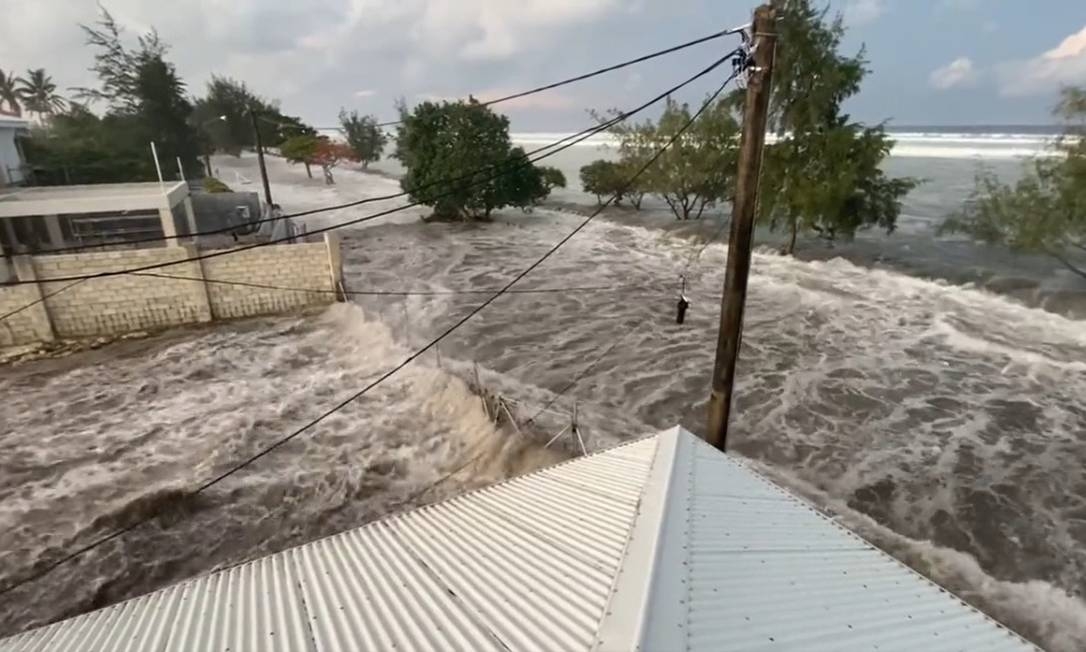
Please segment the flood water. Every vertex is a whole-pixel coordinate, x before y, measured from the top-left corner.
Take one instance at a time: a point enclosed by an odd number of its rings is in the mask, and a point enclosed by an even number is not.
[[[576,375],[584,376],[537,421],[539,437],[561,430],[575,406],[590,451],[678,423],[700,432],[711,369],[726,246],[699,247],[674,232],[617,216],[595,221],[522,282],[521,288],[604,286],[604,290],[504,295],[429,354],[312,430],[197,498],[186,491],[324,411],[476,307],[487,295],[367,296],[308,315],[248,321],[166,334],[57,360],[0,369],[0,583],[150,510],[165,508],[170,514],[7,596],[0,605],[0,634],[142,593],[189,576],[363,523],[401,505],[425,502],[566,457],[577,450],[569,440],[546,452],[530,439],[495,429],[465,382],[477,364],[484,385],[518,402],[519,417],[532,416]],[[885,264],[820,254],[803,261],[764,251],[754,256],[731,446],[890,550],[1052,650],[1086,648],[1086,324],[976,287],[914,277]],[[417,212],[344,233],[345,280],[349,290],[451,290],[501,287],[578,224],[576,215],[538,210],[530,215],[511,213],[487,225],[421,224]],[[273,188],[287,211],[391,191],[396,182],[341,170],[333,189],[273,160]],[[256,178],[251,162],[221,160],[226,183]],[[675,324],[673,311],[683,273],[692,305],[684,326]],[[415,494],[480,453],[481,459],[427,495]],[[1072,287],[1073,279],[1043,266],[1036,283]],[[317,225],[365,214],[356,209],[314,218]]]

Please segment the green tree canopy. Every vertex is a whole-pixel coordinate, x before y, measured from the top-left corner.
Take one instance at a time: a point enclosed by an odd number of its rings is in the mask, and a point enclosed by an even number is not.
[[[625,179],[622,175],[620,165],[615,162],[602,159],[598,159],[580,168],[579,174],[583,191],[587,193],[595,195],[599,204],[603,203],[605,197],[616,196],[615,203],[621,203],[624,183]]]
[[[549,166],[541,166],[540,169],[542,173],[543,181],[549,191],[556,187],[564,189],[567,185],[567,181],[563,172],[557,168]]]
[[[191,121],[195,128],[203,135],[208,149],[238,156],[243,149],[255,147],[255,139],[250,111],[256,111],[263,141],[266,146],[276,147],[291,137],[301,135],[316,135],[316,130],[296,117],[282,114],[276,101],[266,99],[251,91],[244,82],[221,76],[213,75],[207,86],[206,95],[196,101]]]
[[[43,68],[27,70],[27,76],[13,80],[17,86],[18,98],[27,111],[41,116],[50,115],[63,111],[66,106],[66,100],[57,93],[57,86]]]
[[[1046,254],[1055,258],[1077,275],[1086,277],[1086,87],[1064,89],[1055,113],[1065,124],[1064,134],[1054,146],[1054,156],[1033,160],[1023,179],[1013,186],[1000,182],[990,171],[979,175],[974,192],[963,208],[944,223],[941,231],[964,233],[989,243],[1005,245],[1015,249]]]
[[[17,116],[21,116],[22,111],[18,80],[14,73],[6,73],[0,68],[0,110],[6,105],[8,112]]]
[[[192,110],[184,85],[165,56],[168,49],[153,30],[137,39],[137,47],[131,48],[123,43],[121,30],[107,11],[101,9],[101,19],[96,27],[82,26],[96,52],[93,69],[99,77],[99,87],[80,90],[80,96],[109,103],[105,116],[98,118],[83,107],[73,104],[68,112],[54,117],[50,128],[33,132],[26,148],[28,161],[39,183],[79,183],[154,180],[157,176],[149,145],[153,140],[156,144],[165,177],[175,177],[175,160],[180,157],[186,176],[199,176],[203,169],[198,162],[199,142],[189,120]]]
[[[508,120],[472,98],[465,102],[424,102],[410,111],[401,107],[401,124],[397,132],[395,157],[401,161],[407,170],[400,183],[413,199],[433,207],[436,218],[469,220],[488,219],[492,211],[507,206],[527,207],[542,200],[549,191],[542,172],[523,158],[523,150],[512,148],[508,131]]]
[[[861,81],[868,71],[862,50],[853,57],[838,53],[844,32],[841,16],[829,17],[829,8],[817,8],[808,0],[777,0],[779,37],[770,108],[770,127],[777,135],[777,142],[766,148],[760,196],[760,215],[773,229],[784,228],[792,233],[786,252],[792,253],[799,230],[811,230],[825,238],[852,237],[858,229],[874,226],[893,231],[900,211],[900,200],[918,183],[912,179],[889,179],[879,167],[893,145],[882,125],[866,126],[852,122],[842,111],[843,102],[859,91]],[[742,104],[742,93],[733,93],[730,100],[734,108]]]
[[[279,145],[280,153],[289,163],[304,163],[307,174],[312,179],[310,165],[314,164],[321,141],[317,136],[309,135],[300,135],[289,138]]]
[[[378,119],[373,116],[360,116],[357,111],[348,112],[341,110],[339,116],[339,120],[349,145],[356,153],[364,168],[368,167],[369,163],[379,161],[387,141],[387,136],[378,125]]]
[[[619,139],[620,163],[611,169],[601,168],[606,174],[614,174],[618,180],[609,180],[620,188],[664,146],[675,140],[638,179],[633,189],[662,197],[678,220],[700,219],[706,209],[721,201],[729,200],[734,191],[734,180],[738,156],[738,140],[739,126],[727,101],[718,101],[706,110],[679,136],[680,130],[693,119],[689,106],[668,98],[664,111],[657,121],[648,120],[635,124],[620,123],[611,130]]]

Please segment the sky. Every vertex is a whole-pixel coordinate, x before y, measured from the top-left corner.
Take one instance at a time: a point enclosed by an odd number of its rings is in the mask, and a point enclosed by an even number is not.
[[[256,93],[280,101],[282,110],[318,126],[332,126],[341,107],[392,119],[397,97],[412,103],[426,99],[474,96],[486,99],[567,77],[749,21],[752,0],[324,0],[318,3],[293,0],[102,0],[131,38],[154,27],[172,47],[169,56],[193,94],[201,95],[212,73],[244,80]],[[865,46],[872,72],[847,108],[857,120],[905,125],[1047,124],[1061,84],[1086,84],[1086,0],[833,0],[832,9],[843,13],[848,30],[843,49],[850,54]],[[572,131],[591,124],[586,109],[631,108],[683,80],[733,46],[731,41],[718,40],[632,69],[502,105],[515,131]],[[93,0],[0,0],[0,69],[6,72],[44,67],[62,89],[93,84],[92,55],[78,24],[96,21],[97,5]],[[720,83],[707,80],[686,90],[683,100],[695,101]]]

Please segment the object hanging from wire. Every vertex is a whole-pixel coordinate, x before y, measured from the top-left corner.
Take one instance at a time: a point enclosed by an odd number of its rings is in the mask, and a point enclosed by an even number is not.
[[[676,323],[680,325],[684,323],[687,310],[689,308],[690,304],[685,295],[686,283],[685,275],[681,277],[681,285],[680,296],[677,305]]]

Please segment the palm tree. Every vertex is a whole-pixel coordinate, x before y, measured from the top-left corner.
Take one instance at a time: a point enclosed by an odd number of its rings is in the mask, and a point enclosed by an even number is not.
[[[40,116],[45,115],[50,115],[63,110],[67,102],[56,92],[57,88],[51,77],[46,74],[44,68],[27,70],[27,77],[17,79],[19,93],[24,107],[29,112],[36,113]]]
[[[17,81],[14,73],[6,74],[0,68],[0,109],[6,102],[10,112],[17,116],[21,116],[20,95],[16,82]]]

